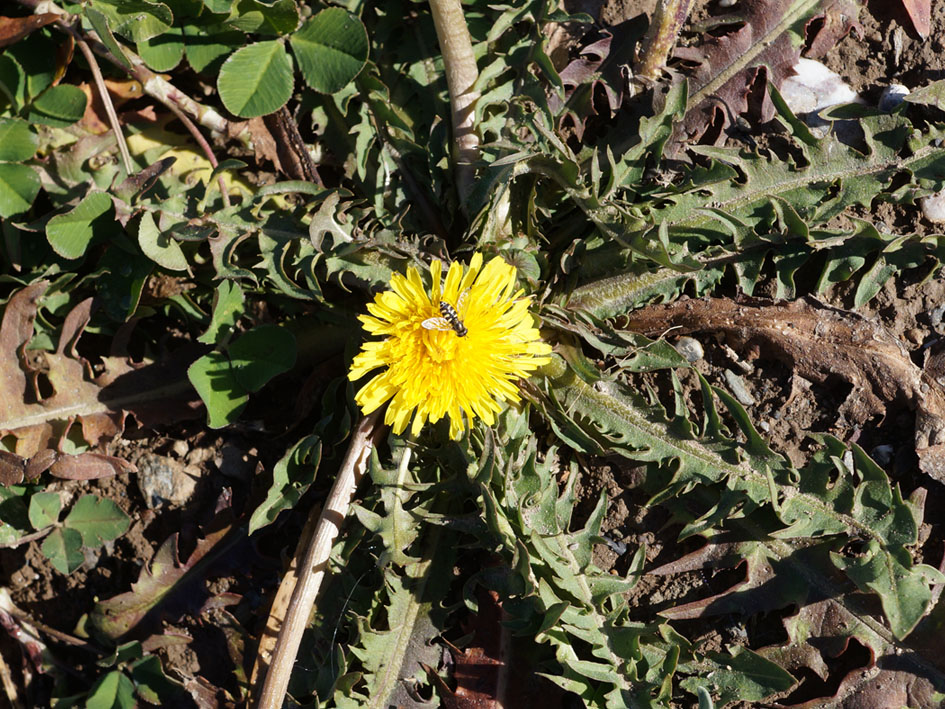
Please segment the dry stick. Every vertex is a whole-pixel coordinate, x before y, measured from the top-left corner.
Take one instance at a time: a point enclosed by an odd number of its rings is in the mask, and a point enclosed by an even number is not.
[[[353,432],[347,453],[320,515],[316,529],[299,570],[299,582],[295,589],[256,705],[256,709],[281,709],[302,636],[308,624],[317,594],[326,572],[330,551],[348,511],[355,489],[366,468],[380,412],[376,411],[362,419]]]
[[[475,106],[480,94],[472,89],[478,77],[478,71],[472,49],[470,36],[466,25],[460,0],[429,0],[444,63],[451,106],[457,187],[464,212],[466,200],[472,190],[475,171],[474,165],[479,160],[479,137],[475,129]]]
[[[676,43],[677,37],[690,12],[691,0],[658,0],[649,28],[642,44],[634,70],[634,78],[649,82],[656,81]]]
[[[210,163],[212,168],[216,169],[219,164],[209,144],[204,138],[195,124],[191,121],[189,117],[175,105],[171,104],[165,104],[168,109],[172,111],[190,133],[204,153]],[[231,207],[231,202],[222,173],[217,178],[221,193],[222,199],[226,207]]]
[[[19,698],[19,692],[10,669],[1,653],[0,656],[0,683],[2,683],[7,700],[11,709],[23,709],[23,705]]]
[[[85,640],[75,637],[45,624],[33,618],[17,607],[12,606],[1,609],[17,620],[56,640],[68,644],[77,648],[103,656],[107,654],[105,650]]]
[[[129,150],[123,134],[119,120],[96,59],[87,44],[83,39],[76,37],[76,42],[90,67],[110,124],[115,135],[124,168],[127,175],[132,175],[134,168]]]

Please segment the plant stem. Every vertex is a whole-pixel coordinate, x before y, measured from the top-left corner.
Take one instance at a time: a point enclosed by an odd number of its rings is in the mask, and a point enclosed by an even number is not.
[[[362,419],[352,434],[347,453],[323,508],[299,569],[297,582],[267,670],[264,682],[255,705],[257,709],[281,709],[302,636],[308,624],[320,586],[326,573],[331,548],[346,517],[355,490],[366,469],[375,436],[381,432],[378,423],[380,412],[376,411]]]
[[[658,0],[649,28],[643,42],[634,71],[634,78],[649,82],[656,81],[676,43],[677,37],[690,12],[692,0]]]
[[[172,103],[170,104],[165,104],[168,109],[172,111],[190,133],[203,152],[211,166],[215,171],[219,164],[211,147],[195,125],[186,114]],[[217,178],[218,185],[221,191],[221,197],[223,202],[226,207],[231,207],[231,202],[224,177],[221,173]]]
[[[132,175],[134,167],[126,141],[122,132],[120,123],[100,69],[94,55],[84,40],[76,37],[76,42],[90,67],[103,105],[117,142],[123,165],[126,175]]]
[[[437,35],[443,57],[451,106],[455,168],[457,186],[462,206],[465,212],[465,201],[472,191],[475,170],[474,166],[479,158],[479,139],[475,124],[475,105],[480,93],[472,89],[479,75],[472,49],[471,40],[459,0],[429,0]]]

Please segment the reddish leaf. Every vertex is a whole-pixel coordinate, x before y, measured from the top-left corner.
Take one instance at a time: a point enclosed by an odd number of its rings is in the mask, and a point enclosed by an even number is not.
[[[88,480],[109,477],[124,473],[135,472],[136,468],[133,464],[118,458],[102,454],[92,453],[77,455],[60,454],[50,468],[51,474],[59,478],[75,480]]]
[[[902,0],[902,3],[918,35],[924,39],[929,35],[930,29],[931,5],[930,0]]]
[[[791,74],[800,54],[800,47],[786,30],[793,24],[796,33],[812,28],[814,19],[823,20],[817,36],[807,38],[818,51],[833,44],[855,26],[856,7],[847,0],[830,0],[822,4],[820,14],[816,16],[799,13],[793,0],[760,0],[746,4],[737,29],[720,37],[709,36],[699,47],[677,48],[675,55],[698,65],[689,77],[690,108],[682,125],[684,133],[689,136],[703,136],[704,142],[713,142],[721,138],[724,128],[731,123],[734,117],[747,111],[752,92],[757,90],[761,96],[760,106],[753,106],[762,121],[769,120],[775,112],[765,89],[769,81],[777,86]]]
[[[20,483],[25,478],[26,466],[26,462],[20,456],[4,451],[0,451],[0,486],[6,487]]]
[[[0,48],[14,44],[32,32],[54,22],[59,19],[59,15],[52,13],[42,13],[23,17],[0,17]]]

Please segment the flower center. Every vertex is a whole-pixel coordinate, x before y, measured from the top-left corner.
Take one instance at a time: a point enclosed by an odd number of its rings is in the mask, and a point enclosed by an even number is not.
[[[460,339],[454,331],[423,330],[421,337],[427,355],[432,362],[437,363],[449,362],[456,358]]]

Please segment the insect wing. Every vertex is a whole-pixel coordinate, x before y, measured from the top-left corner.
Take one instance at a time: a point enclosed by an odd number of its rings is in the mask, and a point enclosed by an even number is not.
[[[442,317],[435,317],[424,320],[421,324],[422,327],[429,330],[433,330],[448,331],[453,329],[453,327],[447,319]]]
[[[460,294],[456,304],[456,310],[461,314],[465,314],[466,307],[468,299],[469,290],[467,289]]]

